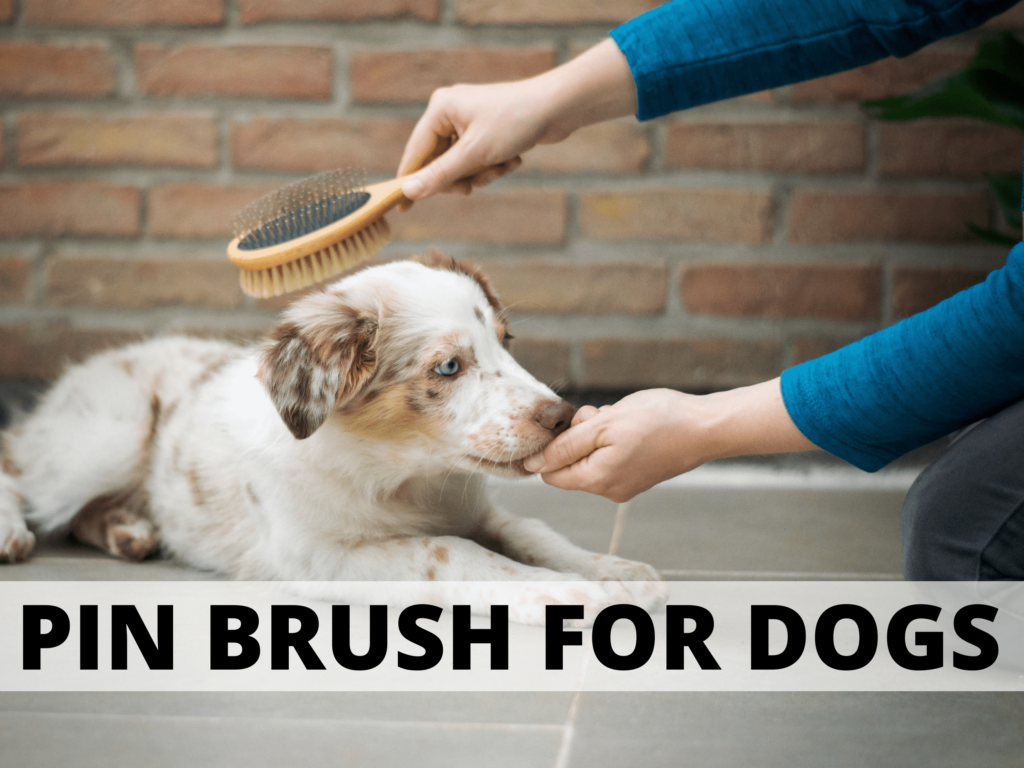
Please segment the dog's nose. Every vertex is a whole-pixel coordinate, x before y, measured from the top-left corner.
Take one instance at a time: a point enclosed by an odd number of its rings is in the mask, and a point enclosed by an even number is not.
[[[561,400],[549,405],[539,411],[535,418],[540,425],[554,433],[555,436],[562,433],[569,427],[575,411],[574,407],[565,400]]]

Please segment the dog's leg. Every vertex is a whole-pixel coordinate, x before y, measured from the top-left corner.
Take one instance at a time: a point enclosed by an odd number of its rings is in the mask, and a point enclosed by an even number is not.
[[[73,535],[79,540],[127,560],[141,561],[156,551],[159,541],[157,528],[136,505],[125,498],[102,497],[91,501],[76,515],[71,528]]]
[[[493,509],[482,520],[477,540],[484,545],[520,562],[557,571],[579,574],[588,580],[619,583],[631,601],[645,608],[653,608],[663,604],[668,594],[667,587],[655,569],[646,564],[610,555],[593,553],[578,547],[540,520],[513,516],[499,509]]]
[[[406,582],[386,596],[388,604],[396,607],[424,602],[445,608],[466,604],[476,612],[486,612],[491,604],[508,604],[510,619],[519,623],[540,625],[544,623],[546,605],[567,604],[584,606],[585,618],[579,624],[587,627],[601,609],[615,602],[618,591],[605,584],[589,582],[577,573],[561,573],[520,563],[489,550],[470,540],[453,536],[394,539],[341,548],[323,548],[312,557],[298,558],[291,554],[277,558],[279,562],[305,565],[278,574],[276,578],[298,582],[292,587],[303,596],[316,599],[370,602],[381,600],[381,588],[352,582]]]
[[[35,540],[34,534],[28,530],[20,510],[21,499],[17,489],[15,478],[0,470],[0,563],[18,562],[27,558],[33,549]]]

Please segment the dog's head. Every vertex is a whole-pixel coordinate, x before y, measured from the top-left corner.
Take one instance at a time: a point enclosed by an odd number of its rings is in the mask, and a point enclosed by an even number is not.
[[[477,269],[434,250],[413,261],[401,261],[362,270],[294,303],[263,348],[259,376],[290,432],[303,440],[321,428],[339,428],[366,441],[387,444],[397,458],[403,446],[416,447],[418,456],[426,453],[437,466],[510,475],[527,475],[521,461],[540,450],[569,425],[574,409],[518,365],[506,349],[510,337],[499,302],[486,277]]]

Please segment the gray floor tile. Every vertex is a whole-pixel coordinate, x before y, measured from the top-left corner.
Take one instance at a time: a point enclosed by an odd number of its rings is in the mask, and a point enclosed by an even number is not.
[[[692,765],[707,768],[747,766],[762,768],[904,768],[909,765],[933,768],[961,768],[965,766],[1020,767],[1024,761],[1024,693],[732,693],[592,694],[581,697],[569,765],[573,768],[598,768],[641,765],[652,768]]]
[[[544,520],[555,530],[564,535],[577,545],[595,552],[607,552],[614,524],[617,505],[605,499],[590,494],[565,491],[533,481],[491,483],[495,501],[512,514],[525,517],[534,517]]]
[[[217,717],[275,717],[301,719],[405,721],[563,725],[573,694],[569,692],[454,692],[436,693],[414,692],[301,692],[291,693],[269,692],[251,693],[231,692],[0,692],[0,712],[19,712],[78,714]]]
[[[214,580],[218,578],[215,574],[192,569],[171,561],[149,560],[139,563],[131,563],[109,556],[73,558],[44,556],[33,557],[22,563],[0,565],[0,580],[23,581],[56,581],[67,580],[90,581],[131,581]]]
[[[904,493],[899,491],[661,488],[646,493],[631,501],[617,554],[648,562],[660,569],[760,572],[897,573],[901,572],[900,517]]]
[[[561,740],[561,729],[553,726],[528,726],[361,723],[315,720],[123,716],[62,715],[27,713],[0,713],[0,739],[5,764],[25,768],[64,766],[108,768],[113,765],[157,767],[200,766],[207,768],[320,765],[329,766],[403,766],[458,768],[462,766],[552,766]]]

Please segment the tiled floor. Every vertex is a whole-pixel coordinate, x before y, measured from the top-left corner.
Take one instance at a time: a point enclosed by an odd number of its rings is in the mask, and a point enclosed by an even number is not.
[[[424,766],[550,766],[554,768],[601,766],[828,766],[1024,766],[1024,695],[945,693],[332,693],[0,693],[0,766],[288,766],[295,765]],[[625,505],[551,489],[534,482],[502,485],[495,490],[507,508],[542,518],[583,546],[649,561],[673,579],[899,578],[899,510],[908,472],[874,480],[826,467],[802,479],[799,468],[773,473],[770,465],[732,465],[684,483],[658,488]],[[47,544],[30,563],[0,568],[0,579],[181,579],[210,578],[167,562],[122,563],[72,544]]]

